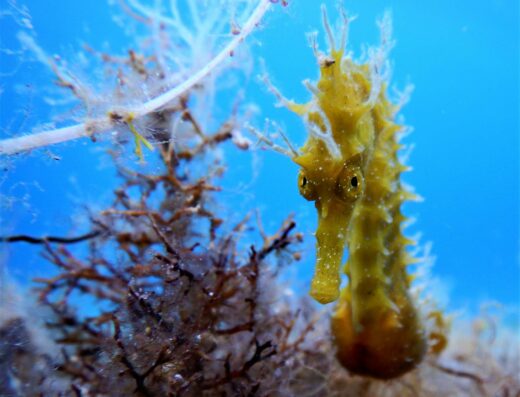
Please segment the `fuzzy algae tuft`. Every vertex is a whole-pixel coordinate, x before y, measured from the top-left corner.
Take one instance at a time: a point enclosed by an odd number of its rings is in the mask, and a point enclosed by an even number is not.
[[[303,197],[314,202],[318,213],[318,225],[316,233],[317,263],[310,294],[320,303],[330,303],[339,299],[332,321],[332,331],[338,350],[337,357],[344,366],[354,373],[385,379],[397,377],[413,368],[421,361],[427,350],[425,333],[409,291],[411,279],[406,270],[408,265],[418,261],[407,252],[407,247],[417,242],[403,235],[403,223],[406,219],[400,209],[405,200],[413,200],[416,196],[403,187],[399,176],[408,169],[398,159],[399,139],[403,127],[395,122],[395,115],[400,107],[389,100],[386,94],[388,74],[387,55],[392,46],[390,18],[388,13],[380,23],[381,33],[381,47],[370,49],[367,63],[357,63],[344,53],[349,19],[344,15],[344,24],[340,48],[335,48],[335,41],[323,7],[323,23],[329,39],[330,53],[324,56],[314,47],[319,62],[320,77],[316,85],[305,82],[314,97],[305,106],[287,102],[289,108],[304,118],[309,130],[308,140],[293,159],[301,168],[298,180],[299,190]],[[340,295],[340,268],[346,247],[349,254],[344,270],[350,281]]]

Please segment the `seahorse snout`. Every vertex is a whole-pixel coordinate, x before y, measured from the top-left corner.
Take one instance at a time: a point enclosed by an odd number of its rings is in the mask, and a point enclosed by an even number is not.
[[[316,267],[315,274],[312,281],[310,294],[314,299],[323,304],[332,302],[338,299],[339,295],[340,279],[340,268],[346,244],[346,234],[351,212],[350,208],[344,204],[334,200],[328,200],[324,202],[320,201],[316,203],[318,210],[318,227],[316,233]]]

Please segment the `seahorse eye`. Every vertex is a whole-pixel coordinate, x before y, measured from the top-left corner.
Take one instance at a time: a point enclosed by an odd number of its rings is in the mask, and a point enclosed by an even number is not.
[[[318,196],[315,185],[306,177],[303,171],[300,171],[298,178],[298,185],[300,194],[306,199],[310,201],[317,200]]]
[[[337,180],[336,189],[336,194],[343,200],[349,202],[354,201],[359,198],[362,192],[363,184],[363,177],[361,171],[359,167],[350,165],[345,167],[338,176]]]

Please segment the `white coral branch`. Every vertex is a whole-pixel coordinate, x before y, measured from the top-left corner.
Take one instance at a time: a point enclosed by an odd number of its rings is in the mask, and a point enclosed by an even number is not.
[[[195,73],[180,84],[160,95],[135,107],[117,110],[117,114],[123,116],[131,116],[138,118],[156,111],[185,93],[200,82],[232,55],[241,42],[254,30],[271,5],[271,0],[261,0],[239,32],[217,55]],[[0,154],[8,155],[30,150],[41,147],[90,136],[94,133],[104,133],[110,131],[113,126],[113,122],[110,116],[113,110],[109,109],[105,116],[79,124],[71,126],[0,141]],[[147,9],[142,11],[147,13],[152,11]],[[131,2],[134,6],[139,3]]]

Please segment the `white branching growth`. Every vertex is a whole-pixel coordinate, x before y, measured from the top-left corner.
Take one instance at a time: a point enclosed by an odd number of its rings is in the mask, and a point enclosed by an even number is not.
[[[389,81],[391,70],[388,59],[388,56],[395,43],[392,39],[392,29],[391,14],[387,10],[381,20],[377,23],[380,29],[380,47],[372,47],[368,49],[369,65],[371,76],[371,91],[367,102],[371,107],[376,102],[384,83]]]
[[[314,97],[312,101],[305,105],[299,105],[283,96],[279,90],[271,83],[266,73],[261,78],[267,88],[278,100],[278,105],[287,107],[292,110],[298,109],[297,113],[301,114],[304,120],[310,135],[320,140],[324,143],[332,157],[337,159],[341,158],[341,153],[339,147],[334,139],[329,119],[316,102],[317,98],[321,95],[318,89],[308,80],[302,81],[305,86]],[[291,147],[290,151],[285,150],[275,143],[268,137],[256,130],[252,131],[259,139],[259,140],[276,151],[293,158],[299,154],[295,151],[284,133],[280,133],[288,147]],[[326,7],[322,4],[322,22],[326,33],[330,51],[336,51],[335,40],[334,35],[327,16]],[[327,62],[329,58],[319,51],[316,39],[316,33],[309,34],[309,41],[315,55],[319,64]],[[340,42],[343,49],[346,45],[349,22],[355,18],[348,18],[342,7],[341,12],[343,20],[343,25]],[[318,113],[322,122],[322,126],[312,122],[309,118],[310,113]]]
[[[329,119],[319,106],[318,101],[322,94],[317,86],[307,79],[303,83],[312,96],[312,100],[304,105],[299,104],[286,98],[270,81],[265,74],[261,79],[271,93],[277,98],[279,106],[285,106],[303,116],[309,135],[322,141],[333,158],[341,158],[340,150],[333,136]],[[393,47],[391,14],[387,11],[377,23],[380,31],[380,46],[370,47],[366,54],[367,58],[362,57],[362,61],[367,62],[370,72],[371,88],[365,105],[369,110],[374,106],[384,86],[389,83],[391,70],[388,56]],[[340,5],[339,12],[341,19],[341,27],[339,40],[335,36],[327,15],[326,7],[322,4],[322,22],[327,42],[329,54],[343,52],[342,69],[345,73],[349,73],[349,63],[352,59],[352,55],[347,50],[349,27],[350,23],[355,20],[357,16],[349,16]],[[313,32],[308,35],[308,39],[318,64],[322,66],[335,61],[332,57],[320,51],[317,42],[317,32]],[[407,103],[413,90],[413,85],[408,84],[402,92],[395,90],[395,104],[393,108],[394,116]],[[252,132],[258,137],[259,141],[276,151],[294,158],[296,151],[289,151],[284,149],[258,130]],[[309,114],[319,114],[320,124],[310,120]],[[281,136],[286,140],[285,135],[279,134]]]
[[[335,159],[341,159],[341,152],[339,147],[334,139],[332,132],[332,128],[330,124],[329,120],[326,114],[314,103],[313,103],[310,110],[319,114],[319,115],[325,128],[323,131],[321,126],[316,124],[309,119],[309,113],[306,113],[304,117],[305,122],[310,135],[322,141],[325,145],[331,156]]]
[[[282,129],[278,124],[267,119],[265,121],[265,126],[263,131],[261,131],[249,124],[246,124],[246,128],[258,139],[258,142],[261,146],[269,148],[274,151],[291,158],[297,157],[300,153],[296,149]],[[281,93],[271,82],[267,74],[265,73],[259,77],[261,82],[265,85],[269,92],[270,92],[277,98],[278,102],[275,106],[283,106],[289,108],[296,105],[296,103],[284,97]],[[283,141],[286,147],[280,145],[275,142],[275,138],[281,138]],[[274,128],[275,132],[270,134],[271,129],[270,126]]]
[[[219,68],[233,56],[240,43],[253,31],[269,8],[272,2],[268,0],[231,0],[197,1],[157,0],[150,6],[141,0],[120,0],[123,10],[131,17],[152,31],[147,54],[138,54],[129,50],[129,58],[125,60],[127,68],[141,79],[117,75],[113,93],[98,92],[48,55],[38,46],[33,38],[26,34],[18,35],[22,45],[50,68],[58,79],[58,84],[68,89],[83,106],[83,112],[75,125],[36,133],[25,133],[20,136],[0,141],[0,154],[13,154],[62,142],[112,131],[126,125],[125,132],[133,133],[131,122],[171,105],[195,86],[213,83],[207,77],[217,73]],[[144,65],[148,63],[154,63],[153,73]],[[139,131],[145,135],[148,131]]]
[[[257,129],[249,124],[247,122],[245,126],[258,140],[258,143],[269,148],[274,151],[284,155],[290,158],[297,157],[299,154],[290,141],[279,125],[272,121],[266,119],[265,124],[264,130],[262,132]],[[281,137],[284,142],[286,147],[279,145],[275,142],[277,137]],[[268,132],[272,129],[270,127],[274,128],[274,132]]]
[[[394,89],[394,103],[395,103],[393,111],[393,115],[395,115],[408,103],[415,88],[413,84],[409,83],[405,87],[403,91],[400,91],[396,89]]]

